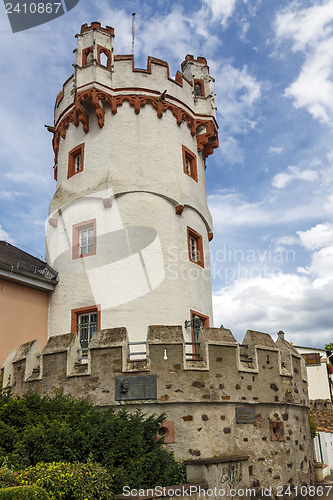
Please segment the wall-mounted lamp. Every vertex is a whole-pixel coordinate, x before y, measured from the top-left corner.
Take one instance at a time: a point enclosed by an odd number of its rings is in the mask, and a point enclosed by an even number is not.
[[[193,329],[193,341],[195,345],[198,342],[199,332],[201,325],[201,320],[198,315],[195,315],[192,321],[188,320],[185,321],[185,328],[188,329],[186,328],[192,327]]]

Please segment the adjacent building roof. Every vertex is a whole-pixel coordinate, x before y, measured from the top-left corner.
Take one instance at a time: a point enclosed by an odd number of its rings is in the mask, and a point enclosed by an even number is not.
[[[0,241],[0,278],[1,278],[35,288],[50,290],[53,290],[57,282],[58,273],[46,263],[24,251],[5,241]]]

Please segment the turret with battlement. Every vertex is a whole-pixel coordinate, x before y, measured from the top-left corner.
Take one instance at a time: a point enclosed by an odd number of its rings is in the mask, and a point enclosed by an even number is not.
[[[207,207],[205,177],[206,159],[218,145],[213,82],[206,59],[187,55],[174,79],[170,77],[168,63],[149,56],[146,69],[136,69],[133,55],[114,55],[114,30],[110,27],[102,28],[99,22],[81,26],[75,53],[74,73],[64,84],[56,100],[53,144],[55,155],[54,175],[57,181],[57,188],[50,205],[46,252],[47,260],[59,274],[59,283],[50,300],[49,315],[49,336],[84,330],[81,345],[86,350],[93,330],[126,326],[131,341],[144,341],[148,324],[182,324],[198,315],[203,326],[212,325],[212,310],[209,253],[209,242],[213,236],[211,216]],[[188,341],[192,341],[192,332],[189,326],[183,333]]]

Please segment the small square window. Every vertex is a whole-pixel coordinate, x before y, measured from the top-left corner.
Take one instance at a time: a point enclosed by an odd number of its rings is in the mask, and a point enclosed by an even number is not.
[[[84,157],[84,143],[83,143],[73,149],[69,152],[68,165],[68,170],[67,177],[68,179],[74,175],[78,173],[83,171]]]
[[[196,155],[189,150],[189,149],[184,146],[182,146],[183,161],[183,165],[184,173],[191,177],[193,179],[197,182],[198,182],[197,173],[197,166]]]
[[[72,258],[74,259],[88,256],[96,254],[96,219],[84,222],[73,225]]]
[[[189,257],[190,261],[195,263],[201,266],[202,267],[204,267],[203,244],[202,241],[202,236],[200,235],[192,229],[188,227],[188,249]]]

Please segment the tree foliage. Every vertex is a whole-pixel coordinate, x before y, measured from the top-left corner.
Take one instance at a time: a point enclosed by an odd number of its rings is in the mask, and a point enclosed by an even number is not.
[[[21,397],[13,397],[5,392],[0,398],[0,464],[6,456],[7,463],[17,469],[25,469],[39,463],[66,462],[97,463],[106,468],[113,479],[112,484],[114,492],[120,492],[124,484],[137,488],[146,488],[158,485],[169,485],[184,481],[184,467],[175,461],[173,455],[164,449],[161,440],[156,439],[157,431],[161,422],[165,419],[165,415],[144,416],[140,410],[132,413],[123,408],[118,413],[111,409],[105,410],[99,409],[91,403],[82,399],[78,400],[70,396],[42,397],[35,393],[30,393]]]

